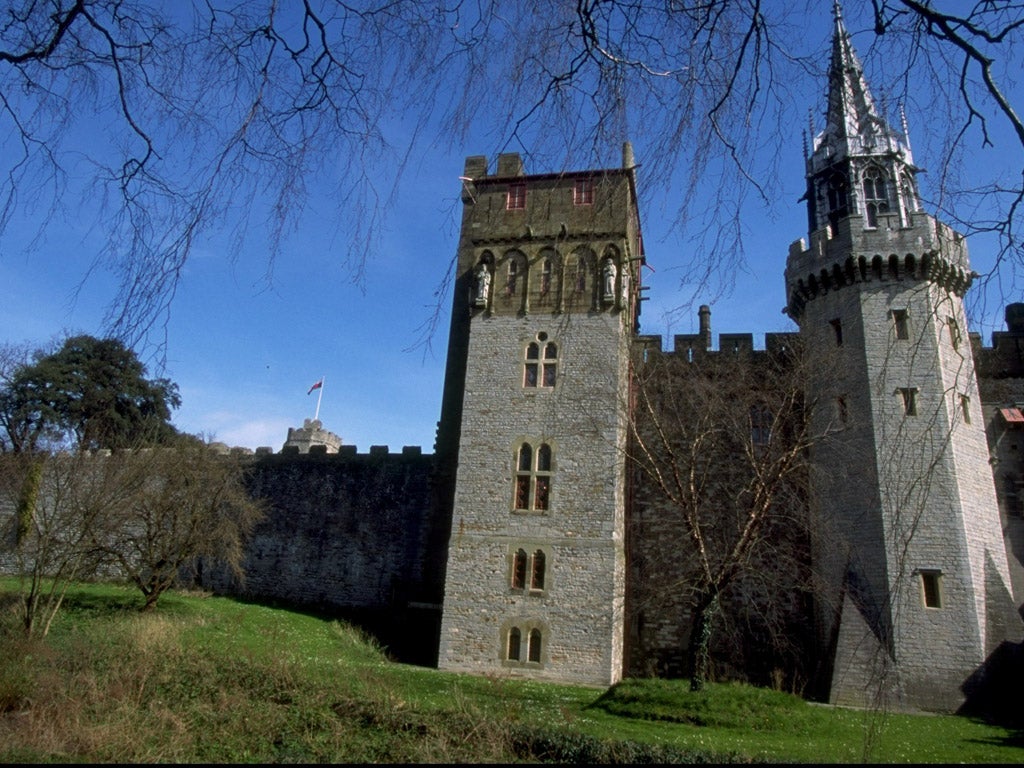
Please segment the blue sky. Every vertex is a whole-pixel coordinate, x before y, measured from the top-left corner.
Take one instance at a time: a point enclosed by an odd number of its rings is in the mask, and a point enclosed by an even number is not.
[[[464,156],[497,151],[471,132],[467,145],[457,151],[434,151],[406,171],[379,245],[379,257],[368,262],[361,281],[354,283],[341,258],[349,234],[332,226],[330,193],[316,190],[308,215],[284,243],[269,286],[266,281],[267,253],[263,243],[248,240],[234,260],[225,234],[211,233],[199,243],[182,276],[166,328],[166,369],[142,352],[152,375],[166,375],[179,385],[183,403],[173,418],[178,428],[235,446],[280,448],[289,429],[314,416],[318,393],[306,394],[311,384],[324,378],[319,417],[326,427],[363,452],[372,445],[432,447],[440,405],[451,293],[443,293],[441,314],[427,346],[421,343],[424,324],[429,324],[456,247],[461,204],[458,199]],[[789,242],[806,234],[806,212],[797,201],[803,193],[802,131],[807,116],[794,115],[792,134],[779,146],[767,148],[787,158],[781,203],[772,215],[755,200],[747,207],[748,271],[738,274],[730,296],[697,296],[692,313],[676,311],[693,293],[686,280],[693,250],[684,233],[672,231],[673,193],[644,188],[644,170],[659,159],[645,156],[642,139],[633,141],[640,169],[641,211],[648,262],[645,279],[650,288],[642,313],[642,332],[666,335],[696,331],[696,303],[711,303],[713,332],[754,332],[756,346],[762,346],[764,331],[796,330],[781,311],[785,303],[783,272]],[[39,221],[16,221],[0,239],[0,339],[37,345],[69,332],[99,333],[103,314],[117,286],[103,271],[85,276],[97,247],[96,221],[56,222],[29,248]],[[989,340],[992,327],[1001,328],[1001,310],[994,302],[975,328]],[[971,243],[974,268],[982,272],[991,265],[991,243]],[[928,165],[917,149],[923,116],[907,114],[919,164]],[[823,111],[825,81],[808,85]],[[821,37],[827,40],[830,18],[823,11]],[[559,170],[527,166],[527,173]]]

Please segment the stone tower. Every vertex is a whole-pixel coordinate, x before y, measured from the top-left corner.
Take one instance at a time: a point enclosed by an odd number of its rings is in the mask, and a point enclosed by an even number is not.
[[[811,504],[815,528],[815,561],[822,583],[819,615],[826,695],[834,703],[955,710],[984,674],[986,661],[1002,640],[1021,632],[1010,595],[1007,563],[962,298],[973,278],[963,237],[921,210],[909,140],[886,123],[874,103],[836,3],[825,129],[814,137],[806,165],[810,247],[802,240],[791,245],[786,269],[787,311],[797,323],[818,375],[807,384],[808,401],[819,439],[812,450]]]
[[[624,579],[625,452],[630,346],[638,327],[640,267],[643,259],[632,153],[627,143],[621,169],[526,175],[518,154],[500,154],[495,173],[489,173],[485,157],[468,157],[462,182],[463,216],[437,455],[451,480],[452,515],[439,650],[440,669],[605,685],[620,679],[623,663]]]

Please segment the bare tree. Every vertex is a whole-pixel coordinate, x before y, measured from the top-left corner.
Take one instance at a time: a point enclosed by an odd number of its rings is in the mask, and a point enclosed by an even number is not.
[[[59,611],[68,588],[74,581],[95,575],[103,564],[103,553],[94,545],[94,533],[108,509],[119,504],[127,491],[113,464],[97,460],[83,453],[49,455],[30,453],[3,455],[0,505],[4,508],[3,555],[21,579],[22,623],[27,636],[45,636]]]
[[[218,455],[206,444],[195,439],[181,438],[173,446],[123,452],[104,460],[116,464],[121,492],[117,502],[106,507],[99,524],[93,530],[93,546],[115,565],[120,573],[141,591],[145,599],[143,610],[153,609],[161,595],[179,583],[183,571],[196,568],[203,560],[228,569],[239,580],[245,579],[242,567],[244,544],[253,527],[263,516],[262,506],[248,494],[244,485],[244,459],[238,456]]]
[[[807,36],[806,16],[829,12],[819,4],[753,0],[647,3],[612,0],[423,3],[419,0],[343,3],[326,0],[303,2],[152,4],[139,0],[18,0],[0,17],[0,118],[3,122],[0,228],[27,211],[43,226],[63,214],[95,221],[105,243],[95,262],[118,270],[122,286],[109,316],[110,330],[134,344],[169,307],[178,279],[194,245],[235,211],[246,211],[234,232],[238,244],[251,228],[266,229],[269,276],[276,252],[307,204],[311,179],[330,175],[352,276],[357,280],[402,169],[416,152],[486,134],[495,149],[524,149],[532,162],[548,167],[608,163],[627,137],[637,146],[645,188],[656,193],[680,189],[676,213],[686,235],[697,238],[696,259],[683,281],[727,286],[743,260],[742,211],[749,200],[774,205],[778,199],[777,170],[784,153],[762,151],[793,138],[795,121],[823,80],[828,41]],[[976,146],[996,145],[1019,159],[1024,135],[1015,107],[1024,6],[984,1],[951,11],[917,0],[848,1],[845,10],[853,34],[879,42],[869,48],[859,39],[868,63],[885,62],[886,90],[902,99],[916,96],[944,118],[921,128],[948,148],[937,174],[936,199],[943,208],[967,194],[979,204],[961,217],[975,229],[995,230],[1003,237],[1005,266],[1020,265],[1016,233],[1022,186],[1019,161],[1012,161],[1006,178],[957,178],[957,159]]]
[[[806,509],[807,450],[811,440],[800,357],[789,338],[785,347],[767,352],[684,350],[666,355],[649,349],[637,365],[636,406],[632,429],[631,462],[636,471],[634,525],[634,566],[644,571],[638,580],[639,606],[653,622],[660,615],[675,626],[690,626],[689,639],[678,638],[687,645],[687,670],[693,690],[700,690],[709,677],[711,655],[717,646],[731,649],[718,655],[725,659],[743,647],[738,637],[755,630],[766,648],[792,642],[792,622],[805,615],[811,590]],[[735,635],[726,645],[721,641],[731,630]],[[796,659],[803,653],[784,648]]]

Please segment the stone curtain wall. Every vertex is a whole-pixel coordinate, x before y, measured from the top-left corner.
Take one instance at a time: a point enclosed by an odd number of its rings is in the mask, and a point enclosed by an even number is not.
[[[432,664],[436,662],[437,630],[443,586],[446,541],[436,531],[448,529],[448,512],[432,505],[433,455],[422,455],[419,448],[405,448],[402,453],[388,453],[385,447],[374,447],[369,454],[355,454],[353,446],[344,446],[340,454],[286,452],[255,457],[247,482],[254,495],[267,501],[267,518],[257,526],[247,547],[245,584],[237,584],[216,568],[201,569],[198,579],[201,586],[216,592],[316,608],[354,619],[378,636],[396,656],[411,662]]]

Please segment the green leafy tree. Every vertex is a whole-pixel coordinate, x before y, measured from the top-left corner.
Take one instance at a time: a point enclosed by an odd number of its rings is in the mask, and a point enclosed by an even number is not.
[[[8,448],[16,452],[32,452],[48,444],[73,447],[79,450],[112,449],[165,441],[177,432],[170,422],[171,410],[181,405],[177,386],[167,378],[147,379],[145,367],[134,352],[117,339],[100,339],[87,335],[70,337],[55,351],[49,354],[37,353],[35,362],[21,366],[11,375],[0,396],[0,409]]]

